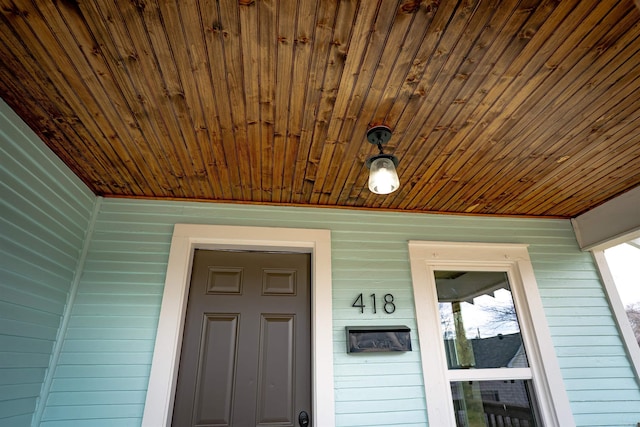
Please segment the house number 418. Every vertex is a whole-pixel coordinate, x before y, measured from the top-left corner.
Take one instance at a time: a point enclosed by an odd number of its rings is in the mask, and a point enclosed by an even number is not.
[[[391,293],[387,293],[380,302],[385,313],[390,314],[394,313],[396,309],[394,302],[394,297]],[[366,306],[364,303],[363,295],[361,292],[354,301],[351,307],[359,308],[361,313],[364,313],[364,309]],[[369,296],[372,302],[372,310],[375,315],[377,312],[377,305],[378,301],[375,292]]]

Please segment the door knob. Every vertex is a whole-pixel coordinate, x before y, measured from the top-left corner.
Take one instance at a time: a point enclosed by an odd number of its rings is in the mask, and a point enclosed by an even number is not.
[[[299,424],[300,427],[307,427],[310,425],[309,416],[306,411],[301,411],[298,418]]]

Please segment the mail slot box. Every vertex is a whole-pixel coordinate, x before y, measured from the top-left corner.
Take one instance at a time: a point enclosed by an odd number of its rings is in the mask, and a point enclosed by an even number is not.
[[[403,326],[361,326],[357,327],[351,326],[346,326],[346,333],[347,353],[380,352],[403,352],[412,350],[411,345],[410,328]]]

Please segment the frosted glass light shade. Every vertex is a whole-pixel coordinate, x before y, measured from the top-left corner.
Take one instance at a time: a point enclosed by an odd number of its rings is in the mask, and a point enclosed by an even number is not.
[[[388,194],[397,190],[400,185],[394,162],[389,157],[378,157],[371,162],[369,179],[368,184],[370,191],[377,194]]]

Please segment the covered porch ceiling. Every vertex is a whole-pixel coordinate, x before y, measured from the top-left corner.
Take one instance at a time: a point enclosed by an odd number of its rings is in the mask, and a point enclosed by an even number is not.
[[[574,217],[640,185],[640,11],[632,1],[522,0],[488,1],[350,0],[144,0],[48,1],[0,0],[0,95],[95,194],[105,196],[344,207],[402,211],[555,217]],[[394,133],[384,151],[399,157],[400,190],[384,197],[368,191],[366,159],[378,150],[366,141],[366,130],[375,125],[387,125]]]

